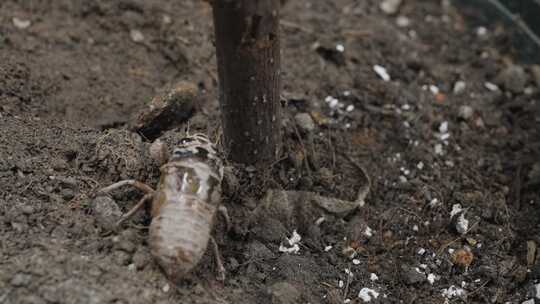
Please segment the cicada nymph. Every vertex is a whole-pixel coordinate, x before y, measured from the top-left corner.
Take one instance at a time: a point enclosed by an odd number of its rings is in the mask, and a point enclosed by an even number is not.
[[[107,193],[124,185],[131,185],[140,189],[146,193],[136,206],[125,215],[120,221],[126,219],[151,200],[151,215],[152,219],[149,231],[149,245],[154,258],[171,280],[176,281],[184,276],[197,265],[205,252],[209,241],[213,243],[217,265],[222,279],[224,275],[224,269],[217,251],[217,245],[211,236],[212,229],[216,213],[220,206],[221,196],[221,184],[223,177],[223,165],[214,146],[206,136],[201,134],[196,134],[182,138],[170,156],[166,147],[162,142],[157,142],[152,145],[151,152],[152,156],[161,162],[160,179],[156,190],[140,182],[133,180],[120,181],[99,191],[103,193]]]

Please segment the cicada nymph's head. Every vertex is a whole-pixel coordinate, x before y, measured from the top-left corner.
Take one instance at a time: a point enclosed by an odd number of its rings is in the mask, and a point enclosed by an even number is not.
[[[184,137],[180,140],[178,144],[174,149],[172,154],[171,161],[184,159],[185,158],[195,158],[199,159],[203,161],[209,161],[217,170],[221,170],[222,166],[222,162],[214,145],[204,134],[195,134]]]

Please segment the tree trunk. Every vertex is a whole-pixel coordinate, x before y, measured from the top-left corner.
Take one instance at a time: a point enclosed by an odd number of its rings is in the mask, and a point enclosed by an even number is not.
[[[265,166],[275,161],[281,148],[280,119],[281,110],[280,99],[280,62],[279,17],[280,0],[212,0],[213,9],[219,80],[219,96],[225,145],[230,158],[236,162]]]

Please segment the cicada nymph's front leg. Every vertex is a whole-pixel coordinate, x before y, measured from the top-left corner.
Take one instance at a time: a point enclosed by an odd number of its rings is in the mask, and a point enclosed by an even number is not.
[[[123,222],[132,216],[145,205],[153,200],[155,194],[155,190],[151,187],[139,181],[135,180],[124,180],[105,187],[98,191],[98,195],[101,194],[108,194],[113,191],[124,186],[132,186],[144,192],[145,194],[139,201],[135,206],[126,213],[117,221],[116,225],[119,226]],[[169,160],[169,155],[166,144],[159,140],[156,140],[151,146],[149,150],[151,157],[153,158],[161,165],[165,164]]]
[[[152,201],[155,191],[153,188],[139,181],[133,180],[123,180],[103,188],[98,191],[98,195],[105,195],[115,190],[125,186],[132,186],[144,192],[145,194],[135,206],[126,213],[116,222],[116,226],[118,226],[124,221],[132,216],[139,210],[147,203]]]
[[[152,201],[154,197],[154,193],[148,193],[143,196],[135,206],[126,213],[116,222],[116,226],[120,226],[124,221],[128,219],[132,216],[144,206],[148,203],[152,202]]]

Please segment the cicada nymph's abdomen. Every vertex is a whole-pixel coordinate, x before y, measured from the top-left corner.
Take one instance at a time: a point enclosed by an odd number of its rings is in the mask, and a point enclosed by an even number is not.
[[[183,139],[175,149],[168,162],[161,167],[161,177],[152,206],[152,222],[150,226],[150,245],[152,253],[160,265],[171,279],[179,279],[188,272],[198,263],[205,251],[209,240],[216,212],[221,199],[221,183],[223,176],[222,163],[213,145],[204,135],[194,135]]]

